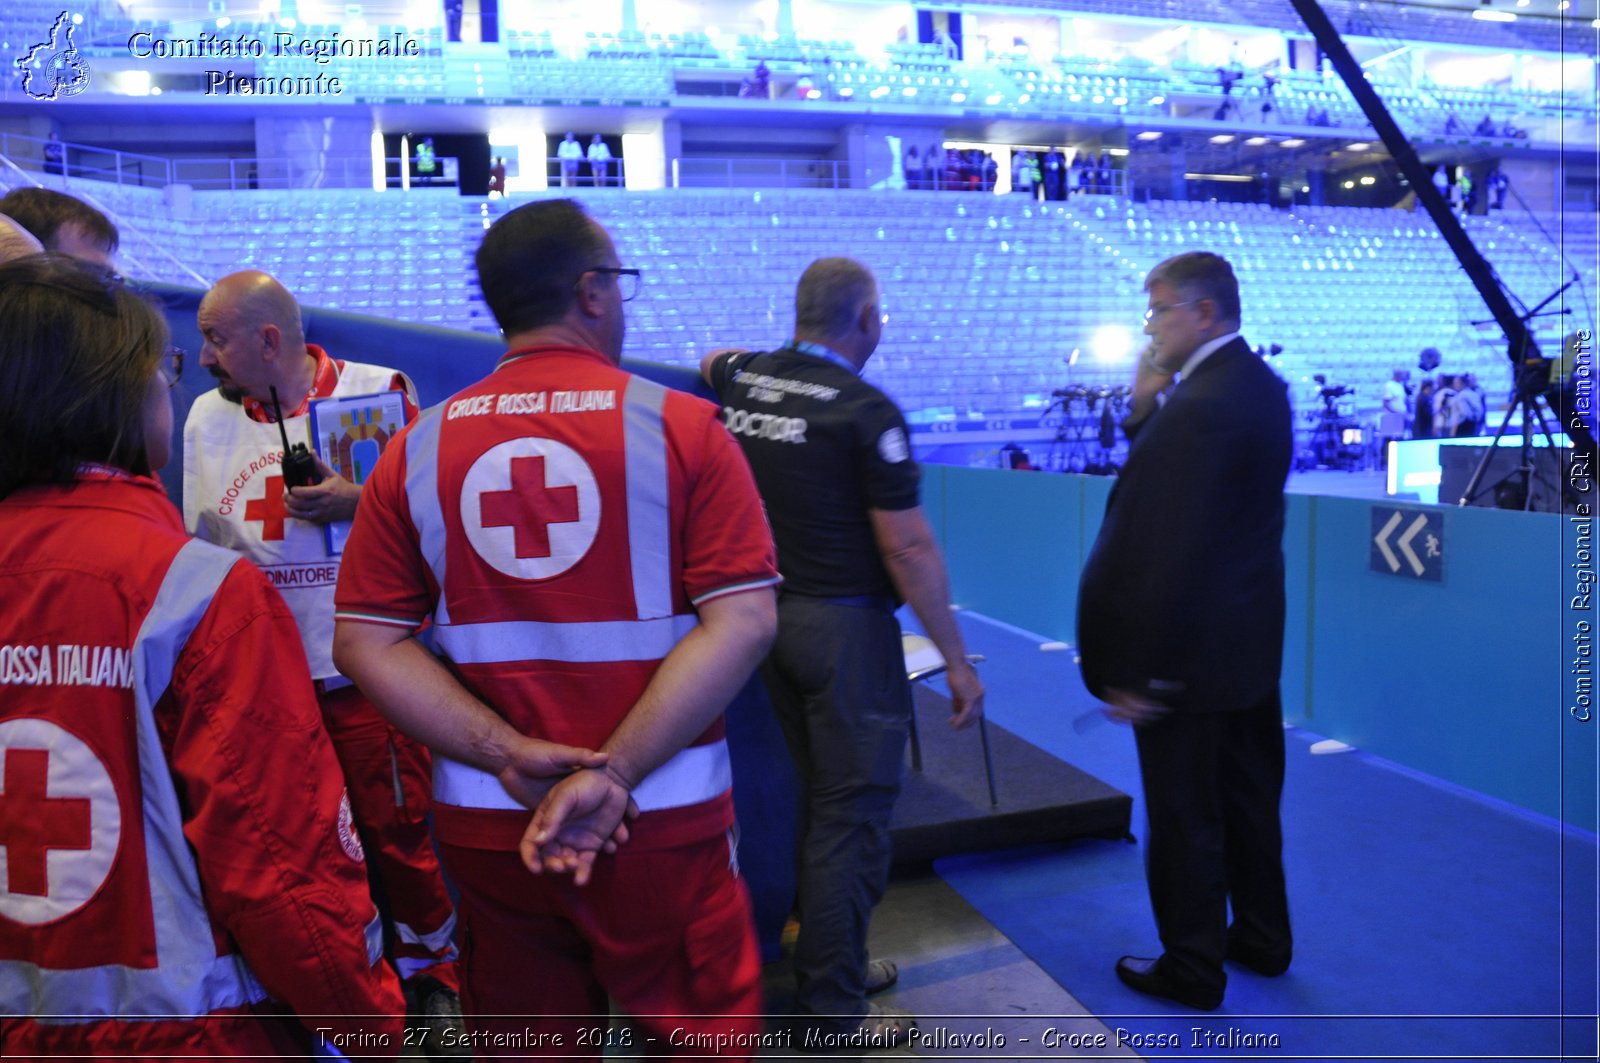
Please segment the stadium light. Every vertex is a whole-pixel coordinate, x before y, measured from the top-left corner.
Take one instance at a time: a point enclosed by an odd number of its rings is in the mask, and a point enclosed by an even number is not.
[[[1132,333],[1126,325],[1110,324],[1101,327],[1094,332],[1090,341],[1090,352],[1095,361],[1107,365],[1125,362],[1130,358],[1134,350],[1134,341]]]
[[[1499,23],[1511,23],[1517,21],[1517,15],[1512,12],[1506,12],[1485,8],[1473,9],[1472,15],[1474,19]]]

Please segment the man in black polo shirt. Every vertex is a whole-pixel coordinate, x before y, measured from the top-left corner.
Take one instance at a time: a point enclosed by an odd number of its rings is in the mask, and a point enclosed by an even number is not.
[[[907,601],[948,663],[954,728],[968,727],[981,716],[984,692],[951,614],[945,563],[919,501],[919,476],[902,414],[891,400],[858,375],[879,342],[882,325],[877,284],[869,269],[848,258],[825,258],[808,266],[797,287],[795,339],[770,354],[717,350],[702,360],[702,373],[721,398],[725,422],[749,459],[771,523],[784,582],[779,601],[779,634],[761,673],[807,789],[798,881],[799,936],[795,948],[798,1011],[810,1018],[801,1047],[873,1048],[899,1045],[915,1026],[911,1015],[869,1004],[865,996],[894,982],[894,964],[866,959],[869,914],[885,888],[890,861],[889,820],[899,787],[912,703],[894,610]]]

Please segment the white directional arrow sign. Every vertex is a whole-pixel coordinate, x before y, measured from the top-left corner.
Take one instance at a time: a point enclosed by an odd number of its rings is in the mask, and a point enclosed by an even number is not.
[[[1373,507],[1371,516],[1372,546],[1371,570],[1434,582],[1442,579],[1443,539],[1443,516],[1439,511],[1382,507]]]
[[[1390,568],[1391,572],[1398,572],[1400,568],[1400,562],[1388,545],[1388,537],[1401,522],[1403,514],[1399,511],[1395,511],[1391,517],[1376,536],[1374,541]]]
[[[1401,552],[1405,557],[1416,576],[1420,577],[1424,574],[1425,566],[1411,547],[1411,543],[1416,537],[1428,524],[1428,519],[1426,515],[1419,514],[1401,537],[1397,544]]]

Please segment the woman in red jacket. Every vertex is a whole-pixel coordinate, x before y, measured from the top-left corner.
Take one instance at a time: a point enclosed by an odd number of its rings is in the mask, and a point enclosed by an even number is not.
[[[339,767],[323,728],[293,618],[262,574],[235,554],[186,537],[179,516],[152,475],[171,455],[172,408],[167,390],[182,370],[160,313],[105,274],[61,255],[33,255],[0,267],[0,602],[0,971],[0,1057],[304,1055],[312,1047],[353,1055],[395,1055],[403,1046],[403,1003],[393,974],[381,960],[381,940]]]

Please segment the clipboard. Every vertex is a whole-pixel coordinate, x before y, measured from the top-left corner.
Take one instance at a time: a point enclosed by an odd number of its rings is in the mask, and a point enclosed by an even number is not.
[[[338,473],[357,485],[363,484],[371,473],[379,457],[405,425],[405,393],[397,389],[367,395],[331,397],[311,400],[308,407],[311,441],[314,452]],[[342,554],[352,526],[350,521],[335,521],[324,526],[325,541],[330,557]]]

